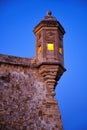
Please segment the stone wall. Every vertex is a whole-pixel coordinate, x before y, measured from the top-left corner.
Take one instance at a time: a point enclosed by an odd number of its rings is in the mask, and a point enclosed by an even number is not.
[[[47,89],[47,84],[45,83],[43,79],[40,75],[37,67],[35,67],[36,63],[35,64],[35,59],[29,59],[25,58],[15,57],[4,55],[0,55],[0,130],[62,130],[62,124],[59,109],[57,103],[57,101],[50,96],[50,92],[48,88]]]

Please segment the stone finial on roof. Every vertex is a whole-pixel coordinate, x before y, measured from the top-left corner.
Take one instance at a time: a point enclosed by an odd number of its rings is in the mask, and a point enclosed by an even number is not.
[[[47,16],[51,16],[52,14],[52,12],[51,11],[47,11]]]

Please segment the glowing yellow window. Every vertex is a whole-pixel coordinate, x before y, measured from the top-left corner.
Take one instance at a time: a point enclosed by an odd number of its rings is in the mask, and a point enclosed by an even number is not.
[[[47,46],[47,50],[54,50],[54,44],[52,43],[48,43]]]
[[[63,54],[63,51],[61,46],[59,49],[59,53],[62,54]]]
[[[41,44],[38,48],[38,55],[41,51],[42,50],[41,46]]]

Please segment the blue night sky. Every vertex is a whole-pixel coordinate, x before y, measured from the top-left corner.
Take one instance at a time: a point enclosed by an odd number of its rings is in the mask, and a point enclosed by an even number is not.
[[[2,54],[6,54],[16,56],[25,57],[29,58],[35,56],[35,37],[33,33],[33,29],[41,19],[45,16],[47,11],[50,10],[52,11],[52,15],[56,17],[65,29],[66,33],[64,37],[64,49],[65,67],[67,70],[62,77],[59,82],[56,88],[56,97],[54,98],[57,98],[61,113],[63,123],[64,127],[64,130],[87,130],[87,54],[86,56],[87,50],[87,4],[86,0],[0,0],[0,53]]]

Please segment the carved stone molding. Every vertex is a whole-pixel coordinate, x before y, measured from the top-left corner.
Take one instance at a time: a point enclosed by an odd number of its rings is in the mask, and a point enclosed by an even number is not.
[[[52,31],[47,31],[46,34],[46,41],[53,41],[51,40],[55,39],[55,33]]]
[[[39,68],[39,73],[43,78],[46,83],[48,88],[50,92],[50,94],[53,98],[55,96],[55,92],[54,91],[57,84],[57,80],[58,81],[65,70],[59,65],[41,65]]]

